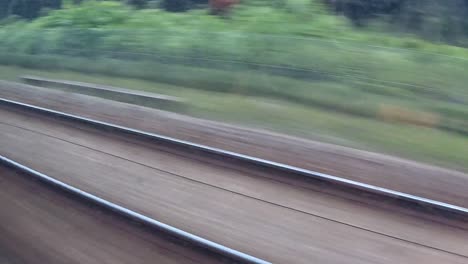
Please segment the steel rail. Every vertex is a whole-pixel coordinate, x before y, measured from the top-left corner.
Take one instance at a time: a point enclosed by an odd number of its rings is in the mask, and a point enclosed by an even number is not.
[[[0,98],[0,104],[41,113],[69,120],[77,121],[83,123],[108,130],[112,130],[153,140],[183,147],[188,149],[223,157],[236,161],[246,162],[248,164],[259,166],[288,173],[292,175],[301,176],[310,179],[332,184],[346,190],[350,190],[362,192],[366,194],[375,195],[397,201],[406,206],[412,206],[433,213],[438,212],[458,217],[468,217],[468,208],[442,202],[385,188],[380,187],[335,176],[305,169],[276,162],[250,156],[207,146],[152,133],[105,122],[79,116],[36,106],[2,98]]]
[[[161,231],[190,243],[224,257],[230,260],[234,263],[261,264],[271,264],[271,262],[266,261],[230,248],[179,229],[146,216],[111,202],[72,186],[23,165],[5,157],[0,154],[0,164],[28,174],[41,181],[47,184],[58,188],[72,194],[81,199],[89,201],[102,207],[143,224]]]

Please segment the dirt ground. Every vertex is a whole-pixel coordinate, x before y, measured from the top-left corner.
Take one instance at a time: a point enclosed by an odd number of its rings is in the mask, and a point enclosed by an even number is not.
[[[144,107],[117,102],[89,96],[34,87],[16,83],[0,82],[0,97],[44,107],[159,134],[266,159],[366,183],[461,206],[468,208],[468,175],[464,173],[393,157],[289,136],[204,120]]]

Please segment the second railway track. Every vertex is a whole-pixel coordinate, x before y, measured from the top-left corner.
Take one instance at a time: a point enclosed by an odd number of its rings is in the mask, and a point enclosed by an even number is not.
[[[455,206],[344,180],[320,173],[312,177],[304,175],[311,172],[249,157],[146,133],[18,103],[6,100],[1,100],[0,121],[2,153],[57,178],[145,214],[207,237],[241,251],[278,263],[333,263],[349,259],[362,263],[403,263],[426,260],[426,263],[466,263],[468,252],[464,242],[468,237],[465,208]]]

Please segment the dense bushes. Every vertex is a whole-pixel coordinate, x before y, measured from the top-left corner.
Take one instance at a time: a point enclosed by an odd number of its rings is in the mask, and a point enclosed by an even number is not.
[[[88,1],[72,8],[52,11],[48,16],[42,17],[29,24],[30,27],[49,28],[97,28],[105,26],[113,26],[122,25],[131,15],[131,9],[117,2],[103,1],[104,2]]]
[[[267,6],[260,0],[241,5],[234,9],[229,20],[210,15],[206,10],[191,10],[182,14],[155,10],[136,10],[116,1],[85,1],[78,6],[52,11],[48,15],[30,22],[13,23],[0,28],[0,63],[47,69],[61,69],[145,79],[201,89],[275,97],[342,112],[369,117],[375,114],[378,102],[388,103],[435,113],[451,118],[450,127],[454,130],[459,128],[462,121],[468,114],[466,106],[468,99],[465,89],[468,79],[463,69],[468,68],[468,50],[458,47],[434,44],[420,39],[408,37],[397,37],[355,30],[347,24],[345,19],[327,14],[324,6],[317,4],[313,5],[307,0],[288,2],[282,0],[274,1],[277,7]],[[414,49],[418,52],[377,46],[383,45]],[[433,52],[443,53],[445,56],[434,55]],[[452,58],[460,55],[463,59]]]
[[[145,8],[161,8],[173,12],[185,12],[199,6],[210,8],[216,14],[223,14],[239,1],[243,7],[256,7],[280,9],[286,12],[291,12],[297,15],[302,14],[301,18],[308,17],[314,17],[325,10],[321,5],[323,2],[328,3],[332,10],[349,18],[355,26],[366,26],[375,22],[383,25],[379,30],[397,30],[402,32],[416,34],[430,40],[443,41],[454,44],[461,45],[468,44],[468,22],[465,18],[468,14],[468,0],[449,0],[445,1],[435,0],[245,0],[241,1],[235,0],[114,0],[114,2],[123,2],[140,9]],[[29,19],[37,18],[41,13],[41,9],[57,9],[61,7],[63,0],[0,0],[0,19],[12,15]],[[72,3],[93,2],[96,0],[73,0]],[[106,17],[93,13],[97,21]],[[289,23],[289,19],[282,22]],[[263,16],[260,12],[257,16]],[[306,20],[305,24],[311,22]]]

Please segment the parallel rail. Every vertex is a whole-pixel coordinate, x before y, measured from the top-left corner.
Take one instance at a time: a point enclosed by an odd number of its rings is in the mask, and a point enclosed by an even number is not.
[[[272,263],[235,250],[203,238],[184,231],[141,214],[111,202],[55,179],[49,176],[32,169],[5,157],[0,155],[0,164],[13,169],[27,174],[50,186],[54,187],[71,194],[75,197],[87,201],[118,214],[128,219],[132,220],[181,240],[194,246],[197,248],[205,250],[224,260],[224,263],[268,264]]]
[[[93,126],[103,130],[112,131],[135,136],[156,142],[160,144],[164,144],[183,149],[190,152],[198,152],[216,158],[221,158],[224,160],[240,163],[246,166],[254,166],[263,170],[284,172],[289,176],[303,178],[310,181],[329,185],[342,191],[364,196],[370,199],[377,199],[391,202],[391,203],[432,214],[439,214],[451,218],[468,218],[468,208],[462,207],[405,193],[346,179],[339,177],[271,161],[220,149],[206,146],[157,134],[147,132],[74,115],[27,104],[6,99],[0,98],[0,105],[4,105],[16,108],[44,114]]]
[[[141,91],[131,90],[123,88],[96,84],[72,81],[48,79],[35,76],[21,76],[20,79],[27,84],[47,88],[56,88],[60,89],[88,95],[101,97],[123,102],[133,104],[137,104],[156,108],[160,108],[168,110],[176,110],[183,111],[185,107],[185,101],[182,99],[177,97]]]

